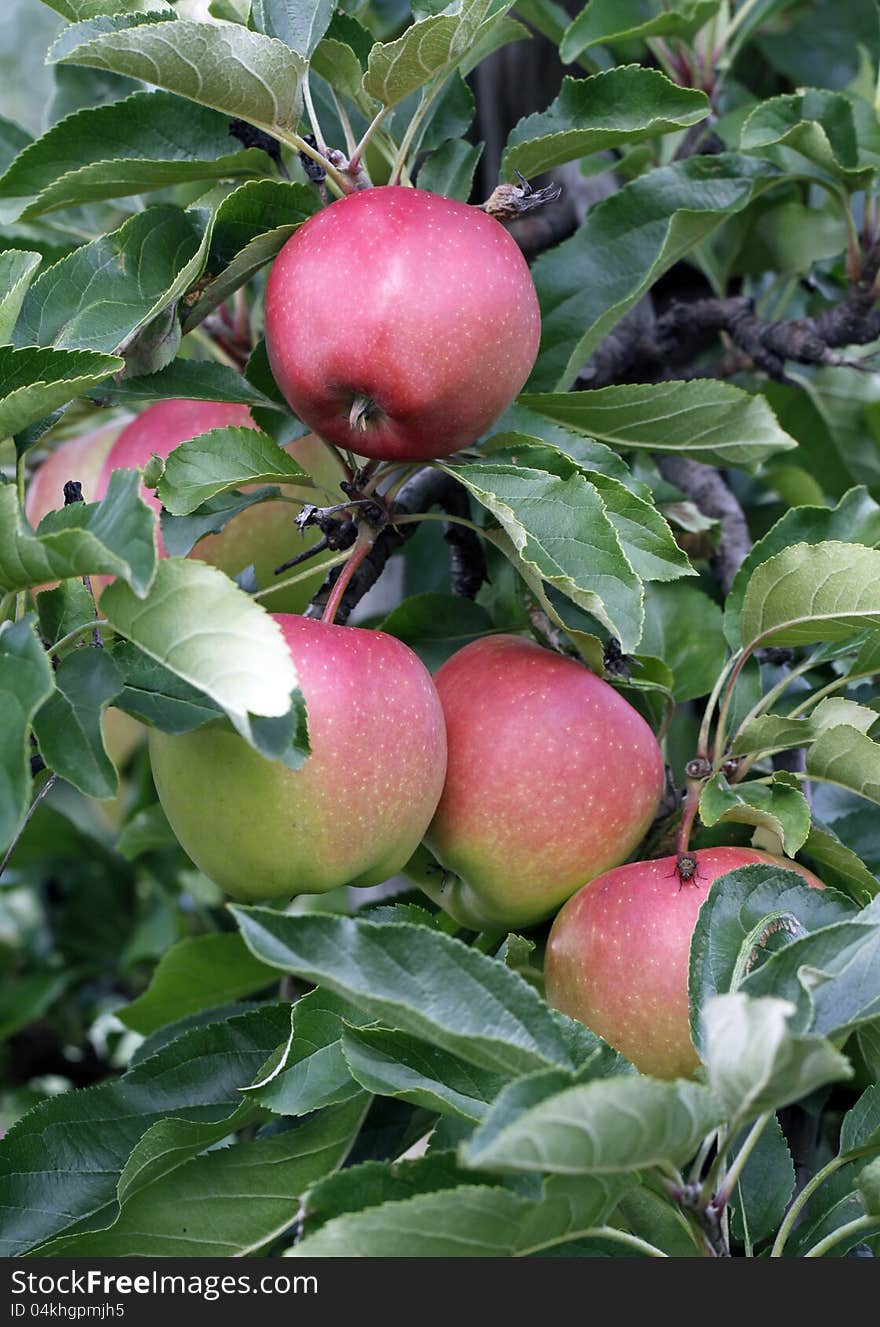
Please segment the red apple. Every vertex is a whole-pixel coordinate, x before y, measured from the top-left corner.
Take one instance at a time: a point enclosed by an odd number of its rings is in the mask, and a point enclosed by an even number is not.
[[[68,479],[81,483],[83,496],[86,502],[97,501],[99,479],[107,455],[125,425],[125,418],[117,419],[63,442],[52,450],[31,476],[25,498],[25,514],[31,526],[35,528],[47,513],[64,505],[63,488]]]
[[[802,865],[751,848],[718,847],[695,851],[696,871],[687,882],[679,879],[676,856],[629,863],[601,875],[571,898],[556,917],[548,940],[545,970],[548,1003],[584,1023],[633,1062],[642,1072],[666,1079],[692,1074],[699,1061],[690,1036],[688,994],[689,949],[700,908],[715,877],[742,866],[763,862],[799,872],[811,887],[824,888],[822,882]]]
[[[197,435],[224,426],[256,428],[246,405],[180,400],[169,400],[151,406],[120,430],[118,423],[61,444],[36,471],[29,487],[26,515],[33,526],[48,512],[63,504],[63,482],[72,478],[81,481],[86,502],[99,500],[106,492],[112,472],[120,468],[143,468],[153,452],[165,459],[175,447]],[[296,509],[286,502],[264,502],[237,515],[220,533],[203,538],[189,555],[214,565],[232,576],[253,563],[258,586],[263,589],[274,581],[274,568],[298,552],[315,544],[321,533],[311,528],[302,538],[294,529],[293,518]],[[311,434],[287,445],[286,450],[308,470],[334,489],[344,474],[333,452]],[[265,606],[274,610],[301,611],[324,579],[319,557],[313,576],[264,599]],[[313,490],[285,484],[284,495],[307,502],[316,500]],[[142,488],[142,496],[157,512],[161,505],[154,492]],[[95,587],[99,592],[110,578],[95,577]],[[160,555],[166,553],[159,535]]]
[[[287,242],[273,265],[266,293],[266,347],[276,381],[297,415],[321,436],[356,453],[373,458],[415,460],[447,455],[474,442],[506,409],[525,382],[537,355],[541,316],[527,263],[503,225],[474,207],[414,188],[387,186],[362,190],[332,204],[307,221]]]
[[[650,727],[619,693],[579,663],[514,635],[485,637],[460,650],[439,669],[435,680],[447,721],[448,773],[440,802],[425,843],[451,877],[421,878],[423,887],[462,924],[482,929],[529,926],[552,914],[582,884],[625,859],[636,848],[656,813],[664,784],[663,757]]]
[[[442,710],[430,674],[407,645],[381,632],[328,624],[291,615],[276,615],[295,663],[306,702],[312,753],[298,771],[262,757],[238,735],[217,723],[177,737],[154,730],[150,736],[152,768],[161,803],[179,841],[198,867],[232,896],[244,900],[274,899],[300,893],[323,893],[342,885],[369,885],[382,882],[403,866],[423,835],[441,794],[446,764],[446,741]]]

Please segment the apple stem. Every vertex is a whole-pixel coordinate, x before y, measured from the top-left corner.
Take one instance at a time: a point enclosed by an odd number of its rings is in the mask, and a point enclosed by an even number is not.
[[[356,570],[372,550],[374,539],[374,533],[365,527],[360,533],[349,557],[335,581],[321,619],[325,623],[332,624],[335,620],[336,615],[345,592]]]
[[[349,171],[356,172],[364,152],[370,140],[383,121],[389,111],[390,107],[383,107],[374,118],[365,131],[360,141],[350,153]]]
[[[364,394],[357,394],[352,402],[349,414],[349,425],[352,430],[366,432],[370,416],[376,412],[376,406],[372,398]]]
[[[697,815],[703,783],[702,779],[688,778],[682,817],[677,840],[677,852],[680,856],[688,853],[690,838]]]

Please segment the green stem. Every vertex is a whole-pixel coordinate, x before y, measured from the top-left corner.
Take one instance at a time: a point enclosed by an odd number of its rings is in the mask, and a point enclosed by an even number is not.
[[[346,150],[351,161],[356,151],[356,142],[348,114],[344,106],[334,90],[330,87],[330,92],[336,113],[342,128],[346,144]]]
[[[354,148],[350,156],[349,169],[354,171],[359,164],[369,142],[389,112],[390,107],[382,107],[365,131],[360,141]]]
[[[78,639],[94,631],[110,625],[109,620],[99,617],[74,629],[62,637],[48,648],[47,652],[50,656],[55,654]]]
[[[878,1217],[866,1214],[843,1225],[830,1233],[804,1254],[804,1258],[812,1258],[821,1257],[835,1245],[850,1235],[873,1229],[878,1225]]]
[[[864,1148],[837,1156],[814,1174],[794,1200],[788,1210],[778,1232],[770,1254],[774,1258],[782,1256],[787,1241],[795,1224],[804,1208],[817,1189],[838,1170],[851,1161],[876,1149]]]
[[[746,0],[734,14],[727,28],[725,36],[725,45],[730,39],[731,35],[735,33],[749,15],[763,0]]]
[[[717,1196],[718,1202],[726,1206],[729,1201],[733,1191],[746,1164],[763,1131],[771,1118],[771,1112],[767,1112],[756,1120],[737,1155],[727,1171],[723,1187]]]
[[[349,557],[349,551],[347,550],[319,563],[314,563],[305,570],[266,586],[252,596],[256,601],[273,594],[280,589],[285,589],[314,575],[317,569],[325,572],[347,561]]]
[[[23,515],[25,508],[25,489],[26,471],[25,454],[21,453],[16,460],[16,486],[19,506]],[[15,606],[15,622],[20,621],[24,617],[27,606],[27,590],[22,590],[16,595]]]
[[[610,1240],[624,1245],[649,1257],[664,1258],[669,1256],[657,1247],[629,1232],[608,1226],[588,1227],[567,1237],[581,1239],[596,1238]],[[558,1243],[559,1239],[554,1239],[519,1252],[519,1256],[527,1256]]]
[[[293,131],[281,131],[276,127],[269,130],[276,137],[294,150],[305,154],[320,164],[324,170],[331,188],[340,197],[345,196],[352,191],[350,182],[342,172],[330,162],[324,154],[316,149],[298,134]]]
[[[706,1208],[720,1185],[726,1167],[726,1154],[734,1128],[732,1125],[727,1131],[719,1130],[716,1155],[703,1183],[701,1190],[699,1204],[701,1208]]]
[[[708,759],[709,738],[713,715],[728,675],[739,656],[739,652],[726,661],[707,702],[699,733],[697,754],[699,758]]]
[[[435,521],[450,522],[464,526],[485,537],[486,530],[468,519],[443,513],[419,513],[403,516],[393,517],[390,523],[394,525],[408,524],[425,521]]]
[[[10,611],[15,603],[16,595],[14,591],[10,591],[0,599],[0,623],[3,623],[8,618]]]
[[[426,88],[421,102],[408,126],[401,142],[389,181],[390,185],[398,184],[406,163],[409,152],[416,134],[429,108],[439,92],[441,86],[441,82],[435,82],[434,88],[430,91]]]
[[[811,709],[821,700],[839,690],[846,688],[855,682],[876,675],[877,669],[871,669],[855,674],[849,674],[830,683],[813,693],[793,709],[787,717],[792,718],[800,717],[807,709]]]
[[[325,152],[328,146],[327,141],[322,132],[311,94],[308,68],[304,74],[302,86],[303,99],[312,129],[312,133],[315,138],[320,152]]]

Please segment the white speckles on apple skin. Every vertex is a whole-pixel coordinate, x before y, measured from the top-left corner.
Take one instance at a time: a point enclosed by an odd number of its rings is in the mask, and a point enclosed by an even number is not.
[[[296,666],[307,705],[312,753],[299,771],[265,760],[236,735],[214,725],[177,737],[155,732],[151,736],[151,755],[158,794],[178,839],[198,866],[235,898],[255,900],[326,891],[344,884],[378,884],[401,868],[415,850],[439,800],[446,768],[445,725],[431,676],[408,647],[383,633],[330,625],[291,615],[277,615]]]
[[[663,756],[647,723],[616,691],[579,664],[518,637],[501,635],[474,642],[448,660],[435,677],[448,727],[448,770],[443,795],[425,841],[444,866],[462,880],[449,891],[450,911],[479,920],[482,926],[531,925],[552,914],[583,883],[626,858],[638,843],[655,815],[664,784]]]
[[[545,965],[547,999],[553,1006],[584,1023],[632,1061],[643,1072],[667,1079],[691,1074],[699,1062],[690,1037],[688,994],[688,965],[690,944],[698,913],[712,882],[720,875],[741,866],[766,862],[799,870],[811,886],[821,888],[820,880],[800,866],[752,848],[721,847],[696,850],[697,872],[691,881],[681,882],[673,856],[626,864],[601,874],[572,897],[555,918],[548,940]]]
[[[414,189],[383,186],[354,194],[315,215],[287,242],[273,265],[266,296],[266,345],[274,375],[294,410],[324,438],[374,458],[417,459],[447,454],[475,441],[504,411],[525,382],[536,357],[540,333],[540,315],[531,274],[514,241],[500,224],[476,209]],[[365,433],[351,430],[347,419],[354,395],[368,395],[381,408]]]

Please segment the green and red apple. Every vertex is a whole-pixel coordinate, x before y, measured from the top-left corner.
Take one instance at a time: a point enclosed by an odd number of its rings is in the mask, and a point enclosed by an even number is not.
[[[255,901],[326,892],[343,885],[377,885],[400,870],[415,850],[437,806],[446,770],[446,736],[441,705],[429,673],[414,653],[400,641],[381,632],[334,625],[292,615],[274,615],[291,653],[306,703],[311,753],[297,771],[265,758],[219,721],[181,736],[153,730],[150,737],[151,764],[160,801],[181,845],[200,869],[235,899]]]
[[[256,428],[246,405],[184,400],[167,400],[152,405],[120,429],[118,422],[65,442],[52,452],[31,478],[26,505],[26,517],[35,527],[47,512],[63,505],[63,485],[69,478],[81,482],[85,501],[101,500],[115,468],[143,468],[154,453],[164,460],[175,447],[202,433],[225,427]],[[296,508],[288,502],[268,501],[242,511],[218,533],[201,539],[189,556],[214,564],[232,577],[253,563],[258,586],[262,589],[273,584],[275,568],[301,550],[311,547],[321,535],[313,527],[300,536],[293,525]],[[311,434],[287,444],[285,450],[333,493],[344,475],[337,453]],[[321,555],[315,560],[314,575],[266,597],[264,606],[277,611],[301,611],[322,583]],[[285,497],[304,502],[315,501],[315,490],[293,485],[281,486]],[[142,488],[142,497],[158,512],[161,505],[154,492]],[[96,589],[102,589],[108,578],[96,577]],[[165,548],[159,534],[159,552],[164,556]]]
[[[638,845],[655,816],[664,787],[664,763],[658,743],[645,719],[612,687],[575,660],[513,635],[496,635],[475,641],[453,655],[438,671],[435,680],[448,728],[448,768],[442,797],[424,841],[443,870],[417,873],[418,884],[462,925],[481,930],[527,927],[549,917],[583,884],[626,859]]]
[[[820,879],[802,865],[752,848],[725,846],[698,850],[690,854],[697,867],[688,879],[681,879],[676,856],[633,862],[604,873],[576,893],[560,911],[551,928],[544,965],[548,1003],[585,1024],[644,1072],[664,1079],[690,1075],[700,1063],[690,1035],[688,991],[689,949],[698,914],[713,881],[722,873],[759,862],[798,872],[811,887],[824,888]]]

